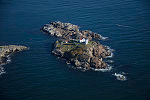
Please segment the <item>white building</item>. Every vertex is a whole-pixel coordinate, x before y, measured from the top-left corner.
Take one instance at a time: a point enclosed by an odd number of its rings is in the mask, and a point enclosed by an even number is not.
[[[87,46],[88,42],[88,39],[85,39],[85,43]]]
[[[80,43],[81,43],[85,42],[85,38],[81,38],[83,39],[80,39]]]
[[[85,43],[87,46],[88,42],[88,39],[82,38],[80,38],[79,42],[81,43]]]

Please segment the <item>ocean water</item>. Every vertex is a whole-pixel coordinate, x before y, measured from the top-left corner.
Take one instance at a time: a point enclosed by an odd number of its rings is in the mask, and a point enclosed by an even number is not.
[[[0,75],[0,100],[150,100],[150,52],[150,4],[149,0],[0,0],[0,45],[15,44],[25,45],[31,48],[30,50],[17,53],[11,56],[11,62],[3,67],[6,73]],[[112,66],[112,70],[108,72],[94,71],[83,71],[73,68],[65,63],[65,60],[59,59],[55,56],[51,54],[52,43],[57,39],[39,31],[41,26],[50,22],[51,21],[56,21],[69,22],[78,25],[83,29],[88,29],[109,38],[100,42],[115,50],[113,58],[108,60],[113,60]],[[113,74],[115,73],[126,73],[127,81],[119,81]]]

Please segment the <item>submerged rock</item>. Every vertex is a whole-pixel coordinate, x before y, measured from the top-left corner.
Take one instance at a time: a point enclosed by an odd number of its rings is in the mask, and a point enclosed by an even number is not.
[[[70,62],[77,67],[81,67],[85,69],[94,69],[92,68],[99,69],[104,69],[108,67],[107,63],[106,63],[102,60],[108,57],[106,56],[110,56],[111,52],[110,51],[106,49],[106,47],[99,43],[101,42],[97,41],[99,40],[103,37],[101,35],[93,32],[89,30],[79,30],[79,26],[71,24],[72,23],[63,23],[59,21],[55,21],[57,22],[52,22],[49,24],[44,25],[41,29],[43,31],[51,35],[52,36],[59,37],[59,40],[56,41],[53,48],[52,53],[57,56],[62,57],[66,59]]]
[[[115,76],[116,76],[117,80],[124,81],[128,80],[127,79],[127,77],[122,74],[120,74],[114,73],[116,74],[111,74]]]

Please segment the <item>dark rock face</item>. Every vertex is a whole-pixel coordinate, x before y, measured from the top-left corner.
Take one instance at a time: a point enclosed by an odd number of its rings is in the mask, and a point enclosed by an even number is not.
[[[97,34],[91,31],[87,30],[80,31],[79,28],[79,26],[71,24],[72,23],[63,23],[59,21],[55,22],[52,22],[49,24],[44,25],[41,29],[43,31],[51,35],[51,36],[62,37],[60,38],[70,39],[68,38],[73,39],[79,39],[82,35],[82,37],[87,38],[90,40],[95,39],[100,39],[102,38],[100,34]]]
[[[60,39],[56,41],[54,45],[54,49],[52,51],[53,54],[57,56],[62,57],[66,59],[70,62],[77,67],[81,67],[87,69],[95,68],[96,69],[104,69],[108,66],[107,65],[103,60],[104,59],[108,56],[110,56],[111,52],[108,50],[96,40],[99,40],[103,37],[99,34],[97,34],[89,30],[84,30],[80,31],[79,28],[79,26],[71,24],[72,23],[63,23],[59,21],[57,22],[52,22],[49,24],[44,25],[41,29],[43,31],[53,36],[59,37]],[[88,44],[79,43],[80,37],[88,39]]]
[[[0,46],[0,64],[5,63],[8,55],[13,53],[15,52],[24,51],[22,50],[27,50],[28,48],[24,46],[10,45],[6,46]]]

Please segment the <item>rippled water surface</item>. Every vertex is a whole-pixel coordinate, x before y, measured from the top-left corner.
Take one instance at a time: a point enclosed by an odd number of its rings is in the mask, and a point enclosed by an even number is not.
[[[149,56],[150,58],[150,4],[148,0],[0,0],[0,45],[11,44],[19,44],[29,46],[30,50],[22,52],[12,55],[10,64],[3,66],[6,73],[0,76],[0,100],[150,100],[150,63]],[[64,60],[59,59],[50,53],[52,46],[52,44],[56,39],[40,32],[40,27],[51,21],[56,21],[69,22],[78,25],[83,29],[88,29],[101,34],[102,36],[109,37],[107,40],[100,42],[114,49],[114,56],[111,60],[115,61],[110,65],[114,68],[110,72],[88,71],[83,72],[72,68],[67,65]],[[118,81],[114,75],[111,74],[126,72],[127,80],[125,81]]]

